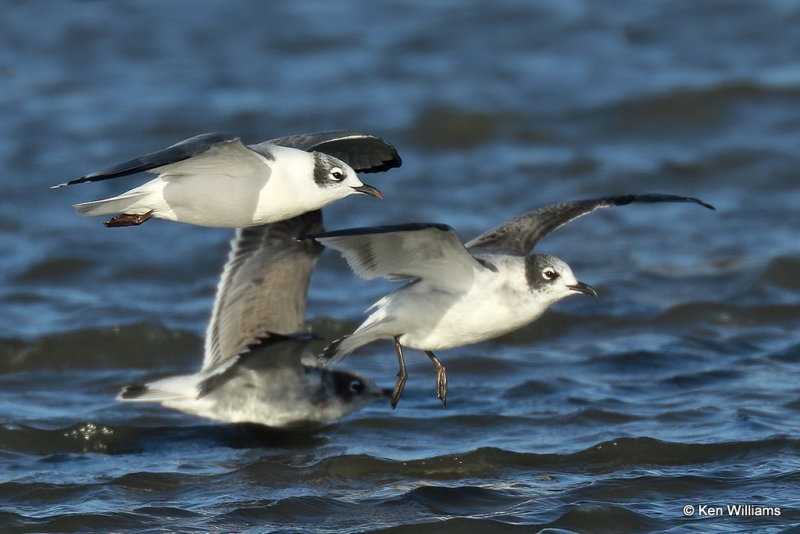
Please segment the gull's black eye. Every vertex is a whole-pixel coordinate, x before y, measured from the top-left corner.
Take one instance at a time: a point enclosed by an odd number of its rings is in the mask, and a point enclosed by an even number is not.
[[[360,394],[364,391],[365,387],[363,383],[361,381],[357,380],[353,380],[349,385],[349,389],[352,393],[356,394]]]
[[[341,181],[345,178],[345,174],[342,169],[338,167],[333,167],[329,172],[329,176],[331,180],[337,181]]]
[[[547,268],[542,271],[542,275],[545,280],[547,280],[551,281],[556,279],[559,275],[556,271],[550,268]]]

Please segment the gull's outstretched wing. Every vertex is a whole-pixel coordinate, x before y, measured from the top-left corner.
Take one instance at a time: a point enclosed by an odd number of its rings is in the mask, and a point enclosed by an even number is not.
[[[341,252],[354,272],[365,279],[384,277],[391,279],[421,278],[435,281],[442,286],[460,285],[472,280],[474,268],[482,266],[465,248],[452,228],[443,224],[422,223],[389,226],[358,228],[306,236]]]
[[[598,209],[635,203],[686,202],[695,203],[710,209],[716,208],[696,198],[665,194],[632,194],[566,202],[547,206],[529,212],[485,232],[467,243],[466,247],[472,254],[491,253],[503,253],[523,256],[529,254],[540,240],[553,231],[563,225]]]
[[[123,162],[98,172],[88,174],[80,178],[53,186],[55,188],[86,182],[99,181],[151,170],[167,165],[180,162],[203,153],[214,147],[227,143],[238,143],[242,150],[246,149],[237,136],[220,133],[206,133],[184,140],[165,149]]]
[[[231,243],[231,251],[219,282],[211,320],[207,329],[203,369],[209,369],[237,356],[246,348],[269,334],[288,335],[303,331],[305,327],[305,308],[310,277],[322,247],[311,240],[297,240],[299,236],[323,230],[321,210],[317,210],[288,220],[250,228],[238,229]]]
[[[123,162],[98,172],[88,174],[80,178],[53,186],[57,188],[78,183],[99,181],[157,169],[193,158],[215,148],[214,161],[208,158],[196,169],[176,168],[177,173],[185,174],[191,172],[206,173],[229,170],[234,166],[252,164],[260,160],[260,155],[271,160],[270,145],[276,145],[308,151],[322,152],[346,162],[358,172],[381,172],[401,165],[402,161],[394,147],[381,138],[356,130],[342,130],[281,137],[246,147],[237,136],[221,133],[206,133],[179,142],[165,149]]]
[[[322,152],[337,158],[351,166],[355,171],[363,173],[381,172],[401,165],[402,161],[396,149],[391,144],[380,138],[357,130],[339,130],[334,131],[288,136],[270,140],[250,147],[258,152],[261,146],[272,144],[309,151]]]

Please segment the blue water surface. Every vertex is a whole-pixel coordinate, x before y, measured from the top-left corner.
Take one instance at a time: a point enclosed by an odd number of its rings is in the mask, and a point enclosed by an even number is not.
[[[800,248],[796,210],[800,202],[800,5],[792,1],[674,2],[498,1],[190,2],[174,1],[7,2],[0,16],[0,156],[3,168],[0,231],[0,521],[3,532],[734,532],[791,532],[800,520],[798,492],[800,404]],[[396,411],[381,402],[311,434],[215,424],[151,405],[121,405],[113,399],[123,385],[198,368],[204,330],[232,231],[153,220],[137,228],[108,229],[99,218],[77,217],[70,205],[119,193],[145,179],[136,177],[51,190],[51,186],[204,132],[223,131],[253,142],[285,135],[342,128],[364,129],[396,145],[404,166],[366,179],[383,190],[385,201],[353,196],[324,209],[326,228],[427,221],[451,224],[465,240],[531,208],[564,200],[649,191],[696,196],[717,206],[715,213],[692,205],[631,206],[605,210],[560,229],[536,248],[567,260],[580,279],[598,288],[599,299],[567,298],[531,326],[491,342],[441,352],[451,380],[447,409],[435,397],[429,360],[409,350],[409,383]],[[357,279],[335,253],[324,253],[312,280],[307,313],[315,332],[327,338],[355,327],[364,309],[395,285]],[[341,362],[390,387],[397,369],[391,343],[376,343]],[[754,505],[772,515],[709,516],[700,506]]]

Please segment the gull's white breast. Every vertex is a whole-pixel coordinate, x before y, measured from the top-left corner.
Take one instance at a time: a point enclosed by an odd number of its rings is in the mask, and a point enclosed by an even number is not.
[[[396,318],[393,327],[397,332],[406,332],[399,337],[402,345],[422,350],[441,350],[474,343],[493,338],[514,330],[534,320],[544,312],[547,306],[536,302],[531,293],[525,275],[524,258],[515,256],[492,256],[491,261],[497,268],[498,272],[477,266],[472,284],[461,293],[445,293],[423,280],[405,287],[394,294],[386,310],[388,316]]]

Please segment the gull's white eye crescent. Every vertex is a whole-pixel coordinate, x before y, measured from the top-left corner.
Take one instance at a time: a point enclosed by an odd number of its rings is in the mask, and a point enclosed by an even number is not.
[[[337,167],[332,167],[329,172],[329,179],[336,181],[340,181],[344,180],[345,176],[344,172],[341,168]]]
[[[559,275],[556,271],[550,268],[547,268],[542,271],[542,277],[546,280],[552,280],[556,279]]]

